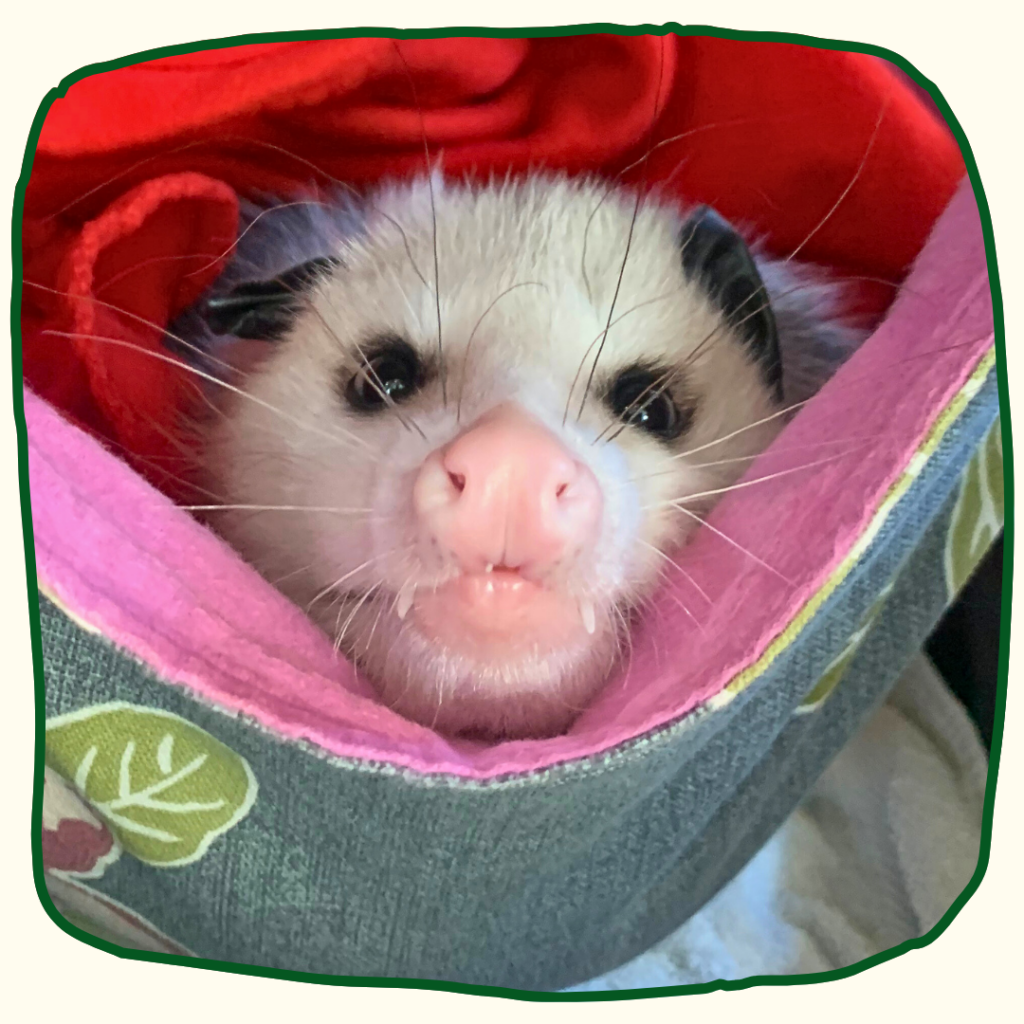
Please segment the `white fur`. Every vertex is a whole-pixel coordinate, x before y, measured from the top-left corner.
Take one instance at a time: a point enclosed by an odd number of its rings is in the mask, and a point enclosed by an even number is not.
[[[333,508],[350,512],[220,512],[213,525],[249,560],[334,636],[376,683],[385,702],[430,726],[497,736],[545,735],[563,730],[614,668],[628,612],[650,595],[667,563],[659,554],[683,545],[696,523],[667,502],[729,485],[750,465],[738,459],[760,452],[783,424],[779,417],[688,457],[684,455],[778,411],[749,355],[699,286],[684,280],[679,247],[682,214],[648,199],[640,206],[608,336],[585,408],[577,420],[581,397],[619,279],[635,198],[598,184],[558,178],[533,178],[475,189],[433,182],[446,404],[437,380],[401,407],[367,419],[351,412],[340,394],[339,375],[358,371],[360,346],[386,330],[403,336],[428,358],[438,358],[431,193],[426,182],[388,187],[375,196],[361,231],[338,245],[344,266],[317,287],[287,337],[243,377],[247,398],[234,397],[209,427],[203,452],[207,485],[225,504]],[[587,645],[506,664],[472,664],[430,644],[395,613],[402,588],[437,586],[457,570],[422,543],[411,509],[412,482],[423,459],[501,401],[517,401],[554,431],[593,472],[602,487],[606,514],[596,548],[545,581],[595,606],[597,628]],[[692,428],[670,447],[630,426],[606,444],[619,425],[601,400],[599,385],[637,359],[681,365],[709,335],[714,335],[685,370],[685,388],[699,403]],[[330,585],[343,579],[337,590],[374,594],[338,602]],[[702,499],[686,506],[699,514],[712,503]]]

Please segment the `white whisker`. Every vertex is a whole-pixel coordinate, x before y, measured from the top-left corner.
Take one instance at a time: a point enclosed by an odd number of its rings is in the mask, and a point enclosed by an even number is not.
[[[349,579],[361,571],[367,568],[375,562],[379,560],[381,556],[377,555],[367,560],[341,577],[322,589],[306,606],[307,612],[321,599],[331,591],[336,589]]]
[[[343,446],[345,441],[355,442],[368,451],[372,451],[372,447],[363,438],[347,433],[342,437],[326,431],[319,430],[311,425],[293,417],[272,405],[241,389],[229,384],[186,363],[162,353],[146,349],[134,343],[106,336],[52,330],[48,329],[40,332],[45,335],[76,339],[93,340],[129,349],[187,371],[195,376],[224,388],[232,393],[239,395],[301,428],[324,437]]]
[[[750,430],[775,420],[807,404],[812,399],[806,399],[800,402],[794,403],[763,418],[748,424],[729,433],[697,447],[675,454],[670,458],[681,459],[700,452],[732,439]]]
[[[368,514],[374,511],[370,508],[340,508],[328,506],[267,505],[245,504],[214,504],[210,505],[180,505],[182,509],[188,511],[294,511],[322,513],[330,513],[346,515],[353,514]]]
[[[833,215],[853,188],[860,177],[875,143],[889,104],[889,97],[886,97],[862,158],[851,180],[826,214],[797,247],[790,254],[786,259],[787,263],[793,260],[796,256]]]
[[[681,600],[675,594],[667,593],[666,596],[676,604],[691,620],[702,634],[706,635],[706,630],[699,621]]]
[[[129,319],[151,328],[162,336],[166,336],[185,348],[207,360],[220,366],[226,370],[230,371],[234,368],[228,363],[215,357],[200,346],[183,338],[157,323],[114,304],[98,299],[93,296],[65,292],[34,282],[25,280],[24,284],[56,295],[60,295],[72,299],[90,302],[117,313]]]
[[[709,605],[713,603],[711,598],[707,594],[687,572],[676,562],[663,551],[651,544],[639,538],[639,543],[653,552],[670,564],[696,589]]]
[[[856,437],[825,439],[821,441],[775,449],[744,456],[740,456],[710,462],[689,464],[690,469],[700,469],[709,468],[741,462],[747,462],[760,458],[771,458],[794,452],[801,451],[839,444],[847,444],[857,442],[865,442],[882,438],[885,435],[879,434],[866,437]]]
[[[342,627],[335,640],[334,647],[336,653],[340,651],[344,636],[359,610],[365,603],[383,584],[378,582],[365,592],[356,604]]]
[[[673,507],[681,509],[682,503],[722,494],[752,486],[758,483],[766,482],[795,473],[833,462],[852,454],[852,452],[846,452],[841,454],[800,466],[784,470],[748,481],[743,481],[729,486],[688,495],[683,498],[662,503],[659,507]]]
[[[795,582],[790,579],[724,533],[690,510],[677,506],[678,510],[730,544],[791,587],[796,587]]]
[[[500,300],[515,290],[527,286],[535,286],[543,288],[550,293],[550,289],[543,282],[535,281],[527,281],[513,284],[498,295],[487,307],[477,321],[469,335],[463,350],[462,357],[463,362],[456,413],[456,423],[461,422],[461,410],[463,395],[465,388],[469,352],[476,334],[483,321]]]

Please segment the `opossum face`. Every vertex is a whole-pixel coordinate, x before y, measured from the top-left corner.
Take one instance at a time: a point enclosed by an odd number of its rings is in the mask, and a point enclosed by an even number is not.
[[[607,678],[619,655],[631,613],[651,594],[670,559],[720,491],[735,480],[781,426],[778,347],[774,321],[756,268],[740,238],[709,210],[686,217],[646,201],[636,210],[634,199],[587,183],[533,181],[472,191],[442,185],[396,188],[376,196],[363,231],[337,251],[337,265],[309,276],[305,297],[280,340],[246,370],[237,396],[211,425],[203,454],[208,485],[227,506],[213,524],[247,559],[311,614],[378,687],[383,701],[401,713],[442,730],[492,737],[549,735],[562,731]]]

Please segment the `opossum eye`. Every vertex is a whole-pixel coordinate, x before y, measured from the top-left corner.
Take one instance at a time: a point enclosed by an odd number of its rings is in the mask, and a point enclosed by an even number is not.
[[[777,328],[768,293],[755,263],[743,239],[733,227],[710,207],[702,206],[694,212],[683,227],[680,240],[684,275],[702,285],[730,323],[746,341],[750,351],[760,366],[765,382],[781,401],[782,370]]]
[[[681,410],[665,388],[665,372],[643,367],[632,367],[623,371],[615,378],[606,394],[606,402],[615,415],[625,422],[663,440],[674,440],[686,429],[692,416],[692,412]]]
[[[344,393],[347,402],[356,411],[366,413],[374,412],[394,403],[399,403],[409,398],[422,387],[425,379],[424,368],[414,348],[401,337],[389,335],[377,338],[363,349],[365,360],[360,370],[349,378]]]

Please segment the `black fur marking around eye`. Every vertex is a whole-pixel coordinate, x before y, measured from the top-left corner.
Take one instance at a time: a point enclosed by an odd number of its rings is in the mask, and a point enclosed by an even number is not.
[[[729,223],[710,207],[703,206],[694,211],[682,228],[681,239],[683,269],[687,278],[699,282],[726,316],[730,324],[740,331],[761,368],[765,382],[780,401],[782,397],[782,368],[777,328],[769,297],[755,263],[742,237]]]
[[[320,257],[296,266],[269,280],[246,282],[237,286],[225,294],[211,297],[204,305],[202,315],[210,330],[217,335],[233,335],[240,338],[271,341],[280,338],[289,328],[301,306],[303,294],[321,277],[340,264],[340,260],[332,257]]]
[[[605,391],[604,399],[611,411],[622,421],[664,441],[676,440],[690,425],[694,414],[692,406],[679,404],[666,386],[667,371],[661,368],[641,365],[635,365],[620,371]]]
[[[342,396],[353,411],[364,414],[371,414],[409,399],[423,387],[427,380],[427,371],[419,355],[410,343],[398,335],[382,334],[360,348],[365,363],[354,375],[349,369],[341,371],[339,383]]]

